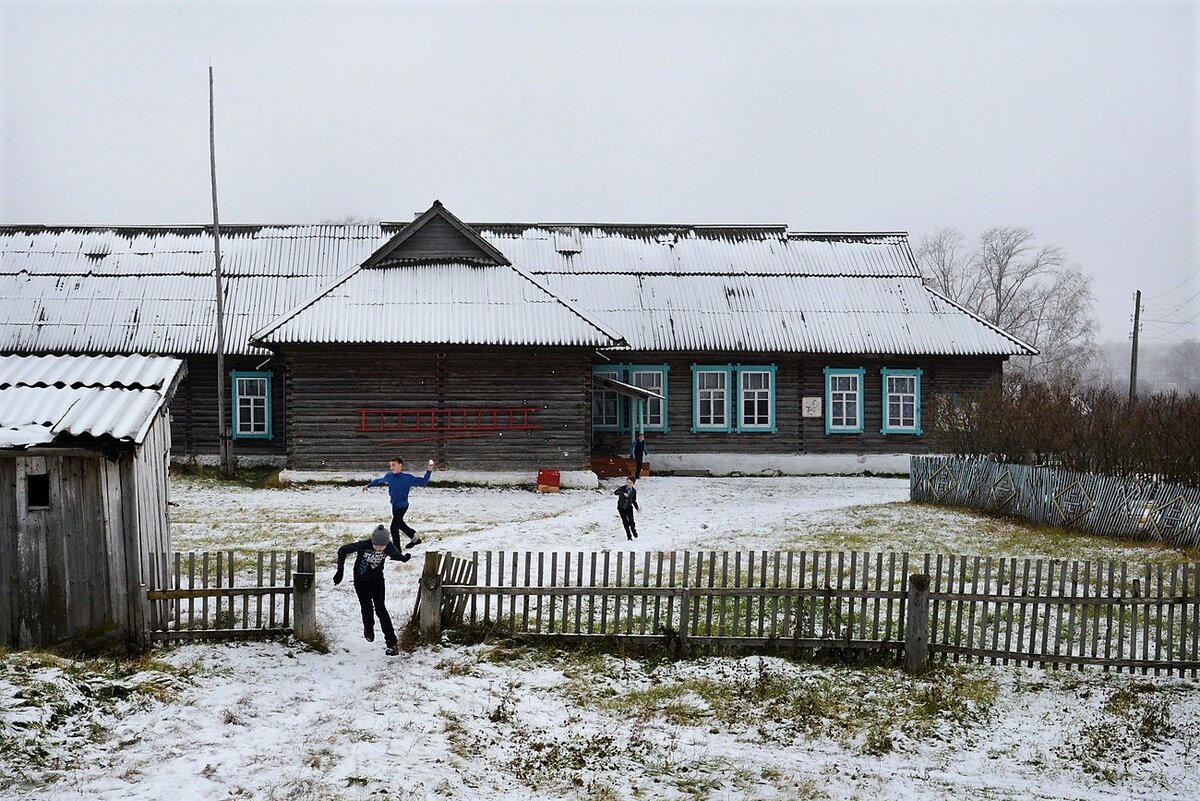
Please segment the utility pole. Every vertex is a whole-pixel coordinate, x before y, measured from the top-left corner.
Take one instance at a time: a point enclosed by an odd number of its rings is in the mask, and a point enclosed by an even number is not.
[[[234,471],[231,455],[231,437],[226,421],[226,403],[224,357],[225,348],[224,337],[223,282],[221,261],[219,217],[218,212],[215,155],[215,122],[213,80],[213,69],[210,64],[209,71],[210,116],[210,156],[216,289],[216,342],[218,405],[218,431],[221,474],[225,479],[234,478]]]
[[[1131,402],[1135,400],[1137,396],[1137,373],[1138,341],[1140,322],[1141,290],[1136,290],[1135,295],[1135,308],[1133,318],[1133,322],[1130,377],[1129,398]]]

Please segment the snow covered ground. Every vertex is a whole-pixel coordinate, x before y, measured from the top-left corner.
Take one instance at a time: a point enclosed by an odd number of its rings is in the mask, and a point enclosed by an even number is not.
[[[802,664],[762,657],[665,661],[492,643],[428,647],[392,658],[361,636],[353,589],[330,581],[336,545],[363,537],[388,515],[386,494],[344,485],[251,490],[185,478],[174,483],[173,535],[178,550],[292,548],[318,551],[318,618],[332,649],[325,655],[291,642],[164,649],[137,663],[77,662],[40,654],[0,655],[0,797],[39,799],[393,799],[690,798],[731,799],[1025,799],[1200,798],[1194,766],[1200,754],[1200,684],[1192,679],[984,666],[945,666],[916,681],[890,668]],[[1039,530],[963,512],[907,504],[907,480],[849,477],[722,479],[652,477],[640,483],[642,548],[842,548],[1158,560],[1181,558],[1169,550]],[[414,490],[409,520],[427,541],[420,549],[593,549],[626,547],[615,511],[614,481],[599,489],[540,495],[518,489],[428,488]],[[388,566],[389,607],[400,624],[412,607],[419,561]]]

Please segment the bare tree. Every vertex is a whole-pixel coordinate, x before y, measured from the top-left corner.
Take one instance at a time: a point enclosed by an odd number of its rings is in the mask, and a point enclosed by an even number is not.
[[[1028,376],[1049,381],[1075,383],[1095,351],[1093,305],[1090,280],[1076,265],[1068,265],[1058,246],[1037,246],[1033,232],[1021,227],[994,227],[982,233],[974,251],[965,254],[961,249],[962,235],[954,228],[943,229],[919,241],[915,251],[925,283],[997,326],[1040,350],[1038,356],[1016,357],[1010,365]]]
[[[926,284],[959,303],[964,298],[972,297],[976,292],[980,277],[976,271],[965,269],[969,257],[961,249],[963,236],[956,228],[944,228],[920,240],[914,252]]]
[[[1176,343],[1171,347],[1167,373],[1168,378],[1176,384],[1178,392],[1182,394],[1200,391],[1200,340],[1190,339]]]

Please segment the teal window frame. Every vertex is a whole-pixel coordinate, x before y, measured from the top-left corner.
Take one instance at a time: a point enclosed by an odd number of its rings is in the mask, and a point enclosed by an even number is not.
[[[905,369],[881,368],[882,382],[882,411],[881,434],[888,435],[921,435],[921,396],[922,390],[921,385],[922,369]],[[914,426],[895,426],[891,425],[889,413],[890,405],[890,396],[895,393],[890,392],[889,383],[889,378],[914,378]]]
[[[739,365],[735,368],[736,396],[735,404],[737,412],[736,431],[744,433],[776,433],[777,429],[776,407],[777,387],[776,381],[777,365]],[[744,388],[742,382],[742,376],[753,373],[764,373],[769,376],[768,387],[768,424],[746,424],[743,418],[744,408]]]
[[[627,430],[625,408],[626,404],[622,402],[623,398],[620,394],[610,390],[597,390],[593,383],[592,422],[593,431],[612,432],[619,432]],[[596,410],[596,392],[602,392],[616,396],[617,422],[613,425],[597,423]],[[623,381],[624,374],[622,365],[604,365],[600,366],[593,366],[592,371],[593,376],[600,374],[613,378],[618,381]]]
[[[865,368],[834,368],[824,367],[825,431],[826,435],[849,434],[862,434],[864,430]],[[834,407],[832,401],[833,390],[832,385],[833,377],[856,376],[858,381],[857,394],[857,421],[855,427],[845,426],[833,427],[832,420]]]
[[[733,379],[734,369],[728,365],[692,365],[692,433],[728,433],[732,431],[733,415],[732,403],[733,399]],[[724,424],[701,424],[700,420],[699,375],[703,374],[718,373],[725,375]]]
[[[639,386],[634,378],[634,373],[655,373],[661,377],[661,394],[663,398],[661,402],[661,423],[654,425],[644,422],[644,430],[650,432],[665,433],[669,430],[668,401],[668,388],[669,368],[667,364],[627,364],[623,366],[625,370],[626,382],[632,385]],[[649,406],[653,399],[648,399],[645,401],[647,421],[649,416]],[[630,425],[634,425],[637,421],[630,421]]]
[[[269,440],[273,438],[273,431],[272,420],[273,414],[272,393],[273,373],[256,371],[230,371],[231,387],[231,402],[232,438],[246,440],[252,439]],[[253,398],[263,397],[264,404],[265,431],[259,432],[241,432],[240,402],[244,397]],[[239,389],[239,382],[243,379],[264,380],[266,392],[264,396],[252,395],[244,396]]]

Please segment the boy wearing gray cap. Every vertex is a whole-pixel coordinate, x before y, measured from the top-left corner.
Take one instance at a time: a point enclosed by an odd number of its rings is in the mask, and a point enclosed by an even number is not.
[[[354,588],[360,603],[365,640],[374,641],[374,619],[377,615],[385,639],[387,656],[398,655],[397,638],[385,602],[384,567],[388,558],[406,563],[410,558],[409,554],[403,552],[393,543],[388,529],[380,525],[372,533],[369,539],[348,543],[339,548],[337,556],[337,569],[333,579],[335,585],[342,581],[344,573],[344,563],[347,556],[352,553],[356,556],[353,571]]]

